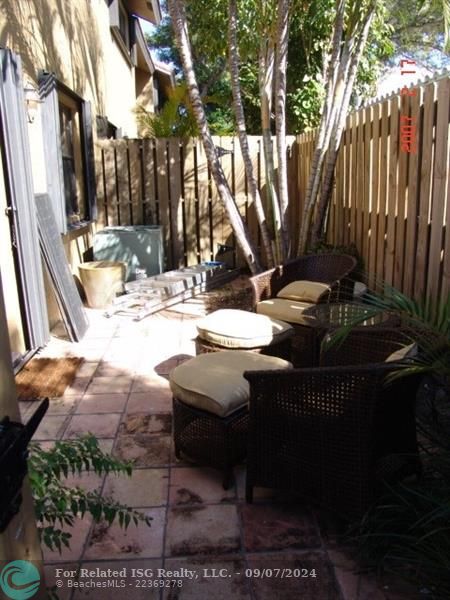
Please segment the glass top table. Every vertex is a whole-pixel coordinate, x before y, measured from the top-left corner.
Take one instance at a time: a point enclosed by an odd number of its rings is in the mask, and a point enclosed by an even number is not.
[[[398,318],[386,313],[380,312],[374,315],[374,308],[357,303],[326,303],[315,305],[307,309],[304,314],[311,318],[310,325],[320,328],[327,329],[332,329],[348,325],[355,322],[356,319],[364,318],[354,326],[356,327],[363,327],[380,325],[387,326],[398,326]]]

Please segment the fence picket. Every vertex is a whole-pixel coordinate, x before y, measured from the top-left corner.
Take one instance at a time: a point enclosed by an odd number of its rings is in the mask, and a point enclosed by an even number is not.
[[[377,269],[377,253],[378,231],[379,209],[379,190],[380,172],[379,165],[380,143],[380,104],[373,105],[372,116],[372,153],[371,176],[371,200],[369,224],[370,230],[370,240],[368,256],[368,272],[372,273],[376,273]]]
[[[389,147],[389,159],[388,184],[387,207],[386,249],[385,268],[384,280],[391,285],[394,283],[394,270],[396,223],[398,208],[398,167],[399,145],[399,107],[398,96],[391,99]]]
[[[408,189],[405,235],[405,258],[408,262],[408,266],[404,270],[403,290],[406,294],[411,295],[414,289],[415,259],[415,249],[417,237],[417,227],[419,179],[419,149],[417,148],[415,152],[410,153],[409,158]],[[411,98],[410,109],[410,115],[415,125],[416,136],[420,136],[421,125],[421,112],[420,108],[422,100],[422,91],[421,87],[416,87],[416,95]],[[418,137],[418,144],[420,144],[420,137]]]
[[[443,231],[445,208],[444,202],[448,173],[448,133],[450,90],[450,79],[446,78],[440,81],[437,86],[437,106],[434,161],[432,194],[431,215],[430,245],[428,263],[428,271],[427,294],[434,298],[439,298],[440,288],[441,256],[443,245]]]
[[[426,290],[426,267],[428,259],[429,231],[429,211],[431,200],[431,182],[433,147],[435,83],[426,86],[424,93],[423,113],[421,143],[422,149],[422,159],[420,173],[420,200],[418,222],[418,230],[416,250],[416,263],[414,285],[414,296],[417,298],[423,298]]]

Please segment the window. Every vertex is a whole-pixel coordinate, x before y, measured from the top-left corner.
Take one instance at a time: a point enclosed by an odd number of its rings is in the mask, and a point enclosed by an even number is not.
[[[55,75],[44,71],[39,78],[39,91],[43,101],[42,110],[43,137],[46,159],[47,191],[51,199],[56,219],[61,233],[65,234],[68,230],[78,228],[87,222],[96,219],[96,185],[95,176],[92,115],[90,103],[85,101],[66,86],[56,80]]]
[[[80,118],[80,108],[72,98],[60,92],[58,93],[62,159],[65,207],[67,222],[69,228],[76,226],[87,220],[89,216],[86,204],[85,181],[82,156]]]
[[[127,61],[132,65],[133,61],[133,55],[135,42],[131,19],[130,15],[126,8],[126,5],[120,0],[110,0],[109,5],[109,11],[111,31],[117,44]]]
[[[130,33],[129,18],[128,14],[125,9],[121,3],[119,3],[119,28],[120,34],[127,49],[130,50]]]

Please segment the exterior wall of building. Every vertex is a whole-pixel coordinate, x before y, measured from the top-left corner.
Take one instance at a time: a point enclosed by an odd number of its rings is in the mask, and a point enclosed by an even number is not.
[[[21,55],[25,77],[36,84],[38,71],[42,69],[54,73],[58,79],[79,96],[92,103],[93,114],[105,116],[128,137],[136,137],[137,131],[133,110],[136,102],[135,83],[135,68],[116,43],[110,28],[109,10],[105,0],[80,0],[62,3],[57,0],[35,0],[31,2],[18,2],[14,0],[7,0],[3,5],[0,15],[0,45],[9,48]]]
[[[95,116],[106,117],[124,136],[137,137],[138,131],[134,110],[136,104],[137,90],[146,91],[139,101],[145,103],[147,110],[153,110],[152,78],[150,74],[135,67],[118,42],[110,26],[110,13],[106,0],[78,0],[74,2],[61,2],[57,0],[37,0],[29,1],[5,0],[0,13],[0,45],[9,48],[21,56],[23,69],[24,83],[28,80],[37,88],[38,73],[42,70],[54,73],[57,79],[85,101],[92,102],[93,131],[96,136]],[[14,321],[8,324],[13,336],[10,345],[21,348],[23,344],[23,335],[20,330],[19,309],[13,262],[8,257],[8,225],[1,205],[0,232],[5,234],[1,235],[0,250],[2,255],[1,266],[4,270],[8,319]],[[78,264],[90,258],[89,254],[96,225],[92,222],[63,236],[64,245],[74,276],[78,276]],[[36,193],[45,193],[47,189],[45,162],[46,158],[43,148],[41,119],[38,111],[36,119],[29,127],[34,189]],[[51,288],[47,284],[48,308],[51,328],[61,319]]]

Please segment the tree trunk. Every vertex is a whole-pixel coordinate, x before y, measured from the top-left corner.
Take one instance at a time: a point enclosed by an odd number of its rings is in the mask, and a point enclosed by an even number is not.
[[[275,56],[273,41],[270,36],[261,40],[259,59],[259,87],[261,107],[261,121],[263,144],[263,149],[265,162],[266,184],[267,193],[272,207],[274,227],[276,262],[281,263],[284,259],[280,237],[281,233],[281,218],[277,192],[275,185],[275,174],[272,143],[271,124],[271,117],[273,86],[274,60]]]
[[[287,169],[287,161],[286,152],[287,148],[286,139],[286,79],[289,26],[289,18],[290,0],[278,0],[277,23],[277,36],[275,70],[276,112],[276,137],[278,161],[278,189],[281,219],[281,231],[283,251],[283,255],[287,258],[291,252],[290,243],[290,238],[288,228],[288,215],[289,199]]]
[[[337,0],[336,7],[336,13],[331,40],[331,52],[326,71],[326,91],[321,120],[317,137],[316,147],[314,152],[305,200],[305,207],[300,232],[298,250],[298,255],[305,254],[308,242],[308,238],[322,173],[323,164],[331,132],[330,126],[333,109],[333,99],[335,99],[338,85],[337,78],[339,67],[339,57],[341,53],[341,47],[344,23],[345,9],[345,0]]]
[[[236,0],[230,0],[229,5],[229,22],[228,39],[229,63],[233,101],[233,107],[236,120],[241,151],[250,192],[255,208],[257,218],[261,233],[261,237],[269,268],[273,267],[275,263],[272,249],[272,245],[267,224],[266,217],[259,192],[251,158],[246,129],[245,117],[241,93],[239,78],[239,55],[237,43],[237,11]]]
[[[209,167],[215,182],[222,202],[227,213],[238,243],[242,251],[252,274],[260,272],[261,268],[257,254],[253,245],[249,238],[248,232],[239,212],[224,173],[213,141],[210,133],[194,70],[184,5],[181,0],[168,0],[168,7],[187,84],[191,103],[203,144]]]
[[[368,15],[362,32],[356,44],[347,75],[343,97],[338,116],[336,119],[331,136],[330,145],[324,169],[324,176],[320,199],[317,208],[316,218],[312,228],[311,237],[312,244],[317,243],[322,236],[326,214],[331,197],[334,174],[335,167],[343,130],[344,128],[352,91],[358,68],[364,49],[375,12],[374,7]]]

